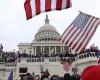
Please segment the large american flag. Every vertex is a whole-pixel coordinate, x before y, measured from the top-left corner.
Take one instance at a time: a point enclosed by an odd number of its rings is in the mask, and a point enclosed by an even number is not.
[[[68,46],[73,50],[78,53],[79,53],[84,50],[87,45],[92,37],[96,30],[98,25],[99,25],[100,21],[100,19],[90,15],[88,15],[84,13],[80,12],[79,14],[71,24],[64,32],[61,37],[61,41]]]
[[[26,0],[24,4],[25,10],[26,11],[26,15],[27,19],[33,18],[31,17],[41,13],[42,12],[47,12],[53,10],[59,10],[69,8],[71,7],[71,0]]]

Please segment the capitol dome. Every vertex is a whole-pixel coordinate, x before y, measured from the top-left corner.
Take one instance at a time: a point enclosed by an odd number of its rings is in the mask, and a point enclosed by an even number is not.
[[[59,41],[60,35],[55,28],[56,27],[54,27],[50,24],[49,23],[48,15],[46,15],[45,23],[38,31],[35,36],[35,41],[52,41],[50,40],[55,41]]]

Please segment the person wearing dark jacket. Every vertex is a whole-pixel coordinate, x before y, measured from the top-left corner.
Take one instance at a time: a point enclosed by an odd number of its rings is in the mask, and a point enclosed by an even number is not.
[[[45,78],[49,78],[50,74],[47,68],[44,72],[44,74]]]
[[[69,78],[71,78],[69,73],[65,73],[64,76],[64,80],[72,80]]]
[[[41,72],[41,80],[44,80],[45,78],[44,72]]]

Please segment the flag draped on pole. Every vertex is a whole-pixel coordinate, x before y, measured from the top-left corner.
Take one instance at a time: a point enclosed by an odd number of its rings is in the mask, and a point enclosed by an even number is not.
[[[72,49],[73,50],[78,53],[82,52],[85,48],[89,42],[96,30],[98,25],[99,25],[100,21],[100,19],[90,15],[88,15],[84,13],[80,12],[79,14],[71,24],[64,32],[61,37],[61,42],[62,42]]]
[[[11,71],[10,76],[9,74],[8,80],[13,80],[13,71]]]
[[[26,13],[27,20],[28,19],[33,18],[31,17],[39,14],[42,12],[47,12],[53,10],[57,10],[66,9],[71,7],[71,0],[26,0],[24,4],[25,9]]]
[[[63,68],[66,72],[67,71],[70,69],[70,64],[67,62],[66,61],[64,65],[63,63]]]
[[[71,65],[67,60],[63,59],[59,61],[61,62],[60,63],[63,65],[63,69],[66,71],[68,71],[69,70]]]

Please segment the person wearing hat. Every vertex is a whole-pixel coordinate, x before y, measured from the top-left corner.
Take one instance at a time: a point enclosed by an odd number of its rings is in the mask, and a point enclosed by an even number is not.
[[[87,67],[83,70],[83,71],[81,75],[81,80],[100,80],[100,65],[92,65]]]

